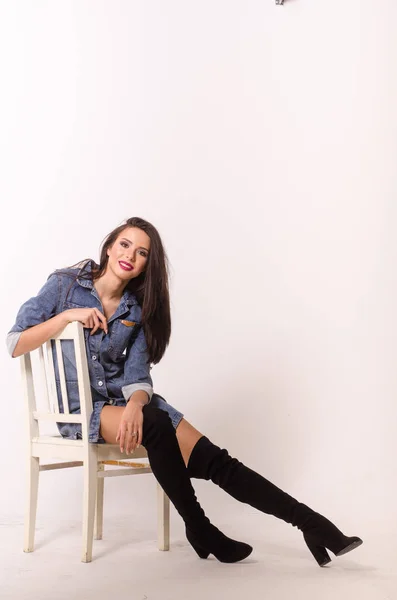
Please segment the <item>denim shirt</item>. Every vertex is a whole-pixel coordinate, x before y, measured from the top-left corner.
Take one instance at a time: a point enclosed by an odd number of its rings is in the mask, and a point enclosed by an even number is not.
[[[93,402],[100,401],[110,402],[124,398],[127,402],[135,390],[144,390],[151,400],[153,390],[144,332],[141,322],[141,309],[134,295],[130,291],[125,291],[116,311],[108,321],[108,334],[99,328],[92,336],[89,329],[84,329],[85,341]],[[7,339],[8,351],[12,354],[23,331],[45,321],[66,310],[76,308],[97,308],[103,313],[103,307],[92,281],[79,276],[84,270],[78,268],[56,271],[51,274],[36,296],[31,298],[21,306],[14,325],[8,334]],[[65,377],[71,414],[80,412],[76,366],[72,341],[62,340],[62,347],[64,358]],[[63,411],[60,392],[60,381],[56,355],[53,350],[56,384],[61,413]],[[91,272],[91,261],[84,266],[85,273]],[[64,424],[58,424],[61,433]]]

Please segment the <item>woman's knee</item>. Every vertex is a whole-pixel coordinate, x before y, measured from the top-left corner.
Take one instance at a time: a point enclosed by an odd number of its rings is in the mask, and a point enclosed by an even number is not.
[[[175,431],[171,420],[168,413],[154,406],[150,407],[150,403],[143,408],[143,428],[142,445],[148,449],[154,445],[161,442],[161,440],[168,436],[175,435]]]
[[[149,403],[143,407],[143,425],[145,429],[145,422],[147,427],[153,425],[160,429],[168,428],[171,426],[173,428],[172,422],[169,414],[165,411]]]

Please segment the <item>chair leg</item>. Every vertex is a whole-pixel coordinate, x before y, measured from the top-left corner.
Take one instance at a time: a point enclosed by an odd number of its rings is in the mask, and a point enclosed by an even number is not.
[[[103,512],[104,490],[104,478],[98,476],[97,481],[96,506],[95,517],[94,534],[95,540],[101,540],[103,535]],[[104,466],[102,463],[98,463],[98,472],[104,471]]]
[[[26,501],[24,532],[24,552],[33,552],[34,548],[34,543],[36,519],[37,508],[38,490],[40,465],[39,464],[39,459],[30,455],[27,471],[27,480]]]
[[[83,466],[84,474],[83,512],[83,539],[82,562],[91,562],[92,558],[92,553],[94,526],[97,485],[97,451],[93,444],[88,444],[88,452],[85,457]]]
[[[168,497],[163,490],[157,482],[157,495],[158,517],[158,546],[159,550],[168,551],[170,547],[170,502]]]

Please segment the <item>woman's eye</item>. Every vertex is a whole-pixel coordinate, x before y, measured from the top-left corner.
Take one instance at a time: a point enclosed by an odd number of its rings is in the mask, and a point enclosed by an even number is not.
[[[120,241],[120,245],[123,247],[127,247],[128,249],[129,245],[127,242],[122,241],[121,243]],[[140,255],[146,258],[148,257],[148,254],[143,251],[139,251]]]

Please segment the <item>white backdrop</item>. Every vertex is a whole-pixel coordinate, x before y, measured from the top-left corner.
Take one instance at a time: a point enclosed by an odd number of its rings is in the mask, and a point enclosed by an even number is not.
[[[98,247],[105,234],[129,216],[148,218],[160,231],[172,264],[173,336],[164,360],[153,370],[155,389],[212,439],[290,492],[336,520],[350,534],[365,535],[397,526],[395,503],[397,410],[396,405],[396,212],[397,44],[395,33],[397,10],[396,0],[286,0],[284,7],[275,7],[274,0],[126,1],[45,1],[0,3],[1,96],[0,107],[2,284],[1,303],[1,333],[4,339],[22,302],[37,292],[51,271],[86,257],[98,258]],[[2,408],[0,517],[5,521],[20,521],[23,513],[23,420],[18,361],[10,359],[3,344],[1,351]],[[43,474],[38,518],[79,519],[81,474],[76,471]],[[108,518],[152,518],[154,509],[153,482],[147,477],[140,484],[123,479],[109,482],[106,509]],[[230,523],[252,512],[204,481],[195,486],[209,513]],[[256,526],[263,516],[252,514]]]

